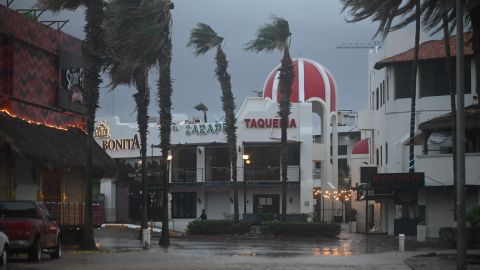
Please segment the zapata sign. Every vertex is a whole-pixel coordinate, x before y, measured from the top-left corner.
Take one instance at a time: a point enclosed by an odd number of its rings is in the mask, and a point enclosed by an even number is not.
[[[84,73],[82,57],[81,55],[74,54],[64,51],[62,51],[60,55],[60,61],[61,83],[58,98],[58,105],[64,109],[79,113],[85,113],[85,96]]]

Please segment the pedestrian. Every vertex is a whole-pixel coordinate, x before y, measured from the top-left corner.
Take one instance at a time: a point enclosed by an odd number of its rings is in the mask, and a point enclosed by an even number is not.
[[[207,220],[207,216],[205,212],[205,209],[202,209],[202,212],[199,219],[203,220]]]

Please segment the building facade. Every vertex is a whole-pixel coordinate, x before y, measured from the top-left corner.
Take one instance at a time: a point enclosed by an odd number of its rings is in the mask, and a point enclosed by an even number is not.
[[[338,188],[337,154],[338,146],[336,96],[336,85],[332,76],[327,69],[312,60],[302,58],[294,60],[295,80],[293,85],[291,113],[287,130],[289,147],[288,162],[288,180],[287,213],[304,215],[312,218],[316,201],[313,197],[314,187],[331,190]],[[224,122],[206,123],[190,123],[186,116],[176,115],[172,126],[170,171],[171,195],[169,209],[172,221],[172,228],[176,230],[184,230],[188,222],[199,217],[201,210],[205,208],[208,219],[219,219],[230,218],[233,214],[233,193],[228,157]],[[268,76],[264,86],[263,97],[249,97],[242,104],[237,114],[237,160],[239,188],[239,208],[241,214],[276,215],[280,214],[281,196],[280,159],[280,120],[278,116],[278,66]],[[125,149],[110,141],[135,138],[137,131],[137,124],[124,124],[119,122],[118,118],[106,117],[99,117],[96,122],[108,125],[110,132],[109,138],[100,137],[96,140],[113,158],[121,160],[129,159],[131,164],[138,160],[139,151],[136,147]],[[111,206],[117,210],[112,210],[111,219],[120,220],[118,208],[120,200],[118,190],[118,179],[104,179],[102,187]],[[152,146],[151,163],[155,165],[155,158],[159,156],[158,141],[158,123],[151,123],[149,127],[148,144]],[[154,191],[161,186],[152,168],[149,209],[160,209],[160,192]],[[136,178],[134,174],[130,174],[130,179]],[[155,220],[155,215],[151,214],[150,218]],[[115,203],[113,198],[116,193]]]
[[[83,211],[86,155],[85,146],[86,141],[83,99],[83,84],[82,41],[60,31],[49,27],[29,17],[0,5],[0,200],[36,200],[43,201],[51,211],[55,213],[60,225],[83,225]],[[100,147],[93,145],[94,174],[97,179],[114,173],[115,168],[112,160]],[[96,223],[101,224],[101,207],[97,207]]]
[[[355,161],[352,167],[353,183],[369,190],[358,189],[357,194],[361,202],[357,202],[356,208],[359,213],[359,231],[381,232],[391,234],[403,233],[437,238],[440,227],[450,227],[454,225],[454,197],[451,129],[430,127],[427,133],[418,128],[424,123],[447,114],[451,111],[444,45],[443,40],[427,40],[421,42],[417,78],[415,124],[415,141],[409,142],[411,90],[411,74],[413,58],[413,33],[399,31],[389,34],[382,47],[371,51],[369,55],[369,83],[368,94],[369,100],[367,109],[359,113],[359,128],[362,132],[362,139],[352,157]],[[468,147],[466,161],[467,209],[480,204],[480,172],[475,164],[480,164],[480,154],[477,146]],[[474,90],[477,83],[471,46],[466,43],[465,48],[465,105],[470,106],[478,103],[478,97]],[[378,188],[378,180],[388,174],[409,173],[408,152],[410,143],[414,143],[415,155],[415,171],[425,175],[417,179],[409,178],[392,183],[389,187]],[[449,40],[452,50],[452,56],[455,56],[455,36]],[[472,144],[478,144],[478,140],[472,134],[472,139],[466,138]],[[415,185],[407,184],[408,180],[419,181]],[[466,41],[471,34],[465,34]]]

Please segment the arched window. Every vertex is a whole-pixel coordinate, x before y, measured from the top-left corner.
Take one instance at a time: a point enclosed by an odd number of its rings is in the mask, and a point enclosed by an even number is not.
[[[385,163],[388,164],[388,144],[389,143],[385,142]]]
[[[383,150],[381,145],[380,148],[380,166],[383,166]]]

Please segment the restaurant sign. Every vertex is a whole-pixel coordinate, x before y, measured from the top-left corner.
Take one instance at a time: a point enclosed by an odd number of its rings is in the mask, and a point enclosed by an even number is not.
[[[383,173],[373,174],[371,180],[371,187],[374,189],[384,190],[387,189],[415,189],[419,188],[424,187],[425,183],[425,176],[423,172],[421,173]]]
[[[219,122],[215,123],[211,123],[193,124],[189,124],[185,125],[186,131],[185,130],[186,135],[202,135],[217,134],[222,132],[226,132],[226,123],[224,122]],[[172,129],[175,131],[178,130],[175,125]]]
[[[95,129],[94,137],[98,139],[103,139],[102,146],[104,150],[116,151],[123,150],[129,150],[140,149],[140,146],[137,134],[135,134],[133,138],[111,139],[110,129],[109,128],[106,121],[101,121]]]
[[[277,118],[261,118],[257,119],[253,118],[246,118],[244,120],[246,128],[280,128],[281,124],[281,119]],[[296,128],[297,126],[295,119],[289,119],[288,122],[288,128]]]

